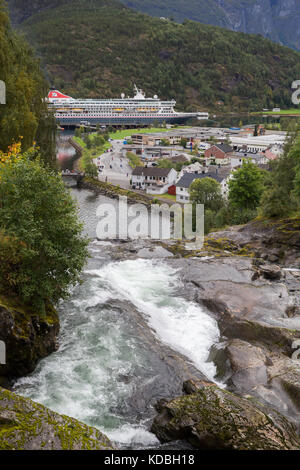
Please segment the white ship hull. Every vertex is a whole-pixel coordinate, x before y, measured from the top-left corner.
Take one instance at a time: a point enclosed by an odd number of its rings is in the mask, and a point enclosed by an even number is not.
[[[160,101],[156,95],[154,98],[146,98],[142,92],[136,88],[136,94],[134,98],[125,98],[124,94],[120,99],[94,100],[78,100],[63,94],[56,90],[49,93],[48,97],[49,107],[54,113],[56,119],[59,124],[63,126],[92,125],[111,126],[130,126],[151,125],[156,123],[183,124],[193,118],[208,119],[208,113],[186,113],[176,112],[174,108],[176,104],[175,100],[169,101]]]

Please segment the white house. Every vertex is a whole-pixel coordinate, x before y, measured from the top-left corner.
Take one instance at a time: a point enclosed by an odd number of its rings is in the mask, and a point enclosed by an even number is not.
[[[214,172],[202,174],[195,174],[187,173],[183,175],[176,185],[176,201],[182,203],[188,203],[190,200],[190,187],[194,180],[198,179],[202,179],[206,177],[212,178],[216,180],[221,186],[221,191],[223,196],[227,198],[229,188],[228,187],[228,182],[232,176],[232,174],[225,173],[227,174],[219,174],[217,168]]]
[[[164,194],[168,192],[169,187],[175,184],[177,178],[177,174],[176,170],[167,168],[149,167],[137,167],[133,170],[132,177],[132,189],[136,189],[145,190],[149,194],[155,194],[160,195]]]

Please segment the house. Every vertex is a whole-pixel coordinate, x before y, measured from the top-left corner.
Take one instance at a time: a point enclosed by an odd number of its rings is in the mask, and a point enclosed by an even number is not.
[[[257,165],[264,165],[268,163],[268,161],[269,161],[264,152],[248,152],[238,151],[240,152],[235,152],[230,155],[230,157],[231,167],[234,168],[242,165],[243,161],[243,160],[247,160]]]
[[[279,156],[270,150],[272,149],[267,149],[264,153],[266,158],[267,158],[268,161],[272,161],[277,159],[278,157]]]
[[[221,186],[221,191],[223,196],[227,198],[228,192],[228,182],[232,175],[231,171],[228,166],[225,171],[221,171],[217,168],[208,173],[202,174],[197,174],[187,173],[183,175],[181,179],[177,182],[176,187],[176,202],[187,203],[190,201],[190,187],[193,182],[197,179],[202,179],[207,177],[215,179]]]
[[[149,194],[154,194],[161,195],[167,193],[170,186],[174,185],[176,181],[177,177],[177,172],[172,168],[144,167],[137,167],[133,170],[132,177],[132,189],[136,189],[145,190]]]
[[[226,164],[230,163],[230,155],[233,151],[232,147],[226,143],[222,143],[220,144],[215,144],[205,151],[204,155],[206,159],[213,160],[218,164]]]
[[[208,171],[207,167],[203,166],[200,162],[196,162],[187,166],[183,166],[181,170],[179,175],[179,179],[185,174],[187,173],[198,174],[206,173]]]

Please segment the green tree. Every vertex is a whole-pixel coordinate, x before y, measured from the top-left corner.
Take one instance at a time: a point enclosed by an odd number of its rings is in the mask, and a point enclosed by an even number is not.
[[[7,240],[11,240],[11,263],[1,263],[0,276],[0,291],[15,294],[26,303],[31,304],[42,310],[46,302],[57,302],[68,295],[69,286],[78,282],[80,273],[85,263],[87,255],[87,241],[82,235],[82,225],[78,220],[76,205],[64,184],[60,175],[47,169],[38,159],[33,161],[23,158],[14,163],[0,164],[0,233],[0,260],[9,258],[7,251],[9,247]],[[16,265],[12,271],[11,264]]]
[[[190,187],[190,198],[193,203],[204,204],[206,210],[217,211],[222,207],[223,203],[223,199],[221,189],[221,185],[215,180],[212,178],[207,177],[203,178],[194,180]]]
[[[86,162],[84,166],[85,174],[89,177],[96,179],[98,176],[98,169],[96,165],[90,160]]]
[[[244,160],[241,168],[234,171],[232,179],[229,182],[229,200],[232,205],[240,209],[256,209],[259,204],[264,189],[263,182],[263,173],[257,166],[250,161]]]
[[[300,201],[300,191],[299,187],[300,179],[300,134],[295,130],[290,134],[282,156],[273,162],[270,175],[270,180],[262,197],[260,208],[261,215],[268,218],[286,216],[298,208]]]
[[[49,112],[45,98],[48,92],[48,85],[44,78],[38,61],[24,39],[12,31],[4,3],[0,0],[0,79],[6,83],[6,106],[0,106],[0,150],[5,151],[13,141],[21,141],[23,152],[31,147],[35,140],[40,148],[40,154],[45,161],[54,164],[55,158],[55,137],[56,123],[53,115]]]
[[[187,138],[181,138],[180,143],[179,141],[179,145],[183,147],[183,148],[187,148],[186,147],[188,140]]]
[[[126,153],[126,157],[129,161],[129,164],[133,169],[139,166],[142,166],[142,164],[141,160],[139,156],[132,152],[128,152]]]

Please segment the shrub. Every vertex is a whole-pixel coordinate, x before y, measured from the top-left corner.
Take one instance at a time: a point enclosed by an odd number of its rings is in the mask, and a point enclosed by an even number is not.
[[[42,310],[46,301],[56,302],[67,296],[69,287],[77,282],[87,256],[87,241],[82,235],[82,225],[78,221],[76,205],[64,184],[60,175],[48,170],[38,161],[33,161],[23,158],[12,163],[0,164],[0,171],[0,291],[5,292],[10,291],[22,298],[25,303],[33,304]]]

